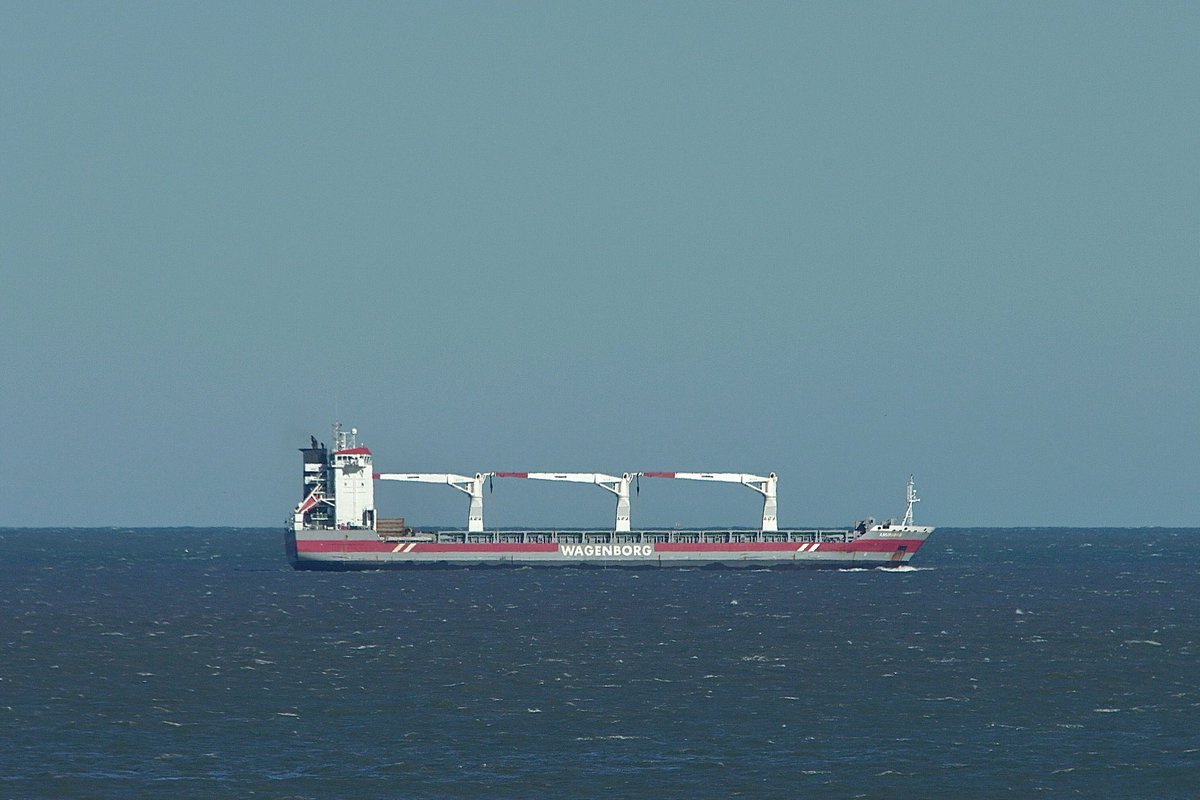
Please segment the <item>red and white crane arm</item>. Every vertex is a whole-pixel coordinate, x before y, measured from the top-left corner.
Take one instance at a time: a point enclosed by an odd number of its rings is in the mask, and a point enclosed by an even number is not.
[[[468,495],[470,499],[468,526],[468,532],[483,532],[483,486],[492,473],[476,473],[474,477],[450,473],[377,473],[374,477],[379,480],[441,484],[448,485]]]
[[[777,475],[773,472],[766,476],[743,473],[662,472],[643,472],[639,475],[651,478],[665,478],[740,484],[749,488],[763,496],[764,502],[761,530],[771,532],[778,531],[777,512]]]
[[[630,509],[629,488],[635,474],[625,473],[620,477],[601,473],[583,473],[517,472],[495,472],[493,476],[503,478],[514,478],[581,483],[597,485],[617,496],[614,532],[630,532]]]

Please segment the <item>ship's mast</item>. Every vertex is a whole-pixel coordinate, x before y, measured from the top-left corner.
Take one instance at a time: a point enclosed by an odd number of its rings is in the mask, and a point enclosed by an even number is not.
[[[908,526],[912,525],[913,519],[913,507],[915,503],[920,502],[920,498],[916,495],[914,477],[911,473],[908,481],[906,497],[907,501],[906,511],[901,524],[903,526]]]
[[[357,428],[353,426],[348,434],[342,429],[340,422],[334,422],[333,427],[334,451],[357,448]]]

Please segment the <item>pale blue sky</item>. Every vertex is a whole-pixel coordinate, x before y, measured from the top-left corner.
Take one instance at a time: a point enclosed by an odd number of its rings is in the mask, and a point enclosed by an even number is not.
[[[4,3],[0,36],[0,334],[4,338],[0,475],[9,501],[2,525],[277,525],[299,498],[298,452],[311,432],[326,440],[333,415],[360,428],[381,470],[775,470],[780,476],[780,524],[847,524],[857,516],[899,514],[906,475],[918,475],[921,521],[944,525],[1188,525],[1200,521],[1200,5],[1159,3],[485,3]],[[488,525],[611,525],[612,497],[594,488],[507,482],[487,499]],[[754,524],[759,501],[746,489],[643,482],[633,524]],[[466,505],[448,489],[382,485],[381,510],[420,523],[462,523]]]

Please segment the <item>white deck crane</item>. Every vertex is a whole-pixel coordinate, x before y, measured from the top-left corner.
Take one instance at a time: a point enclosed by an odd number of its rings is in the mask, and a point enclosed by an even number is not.
[[[634,475],[626,472],[620,477],[601,473],[559,473],[537,472],[494,472],[495,477],[508,478],[518,478],[594,484],[616,495],[617,499],[614,532],[630,532],[630,500],[629,491]]]
[[[493,473],[477,473],[472,477],[450,473],[381,473],[374,476],[378,479],[383,480],[440,484],[445,484],[469,495],[470,499],[468,526],[468,532],[483,532],[483,488],[486,481]]]
[[[643,472],[639,475],[652,478],[666,478],[731,483],[738,483],[749,488],[763,496],[764,501],[761,530],[767,532],[778,532],[777,513],[777,475],[773,472],[766,477],[742,473],[654,472]]]

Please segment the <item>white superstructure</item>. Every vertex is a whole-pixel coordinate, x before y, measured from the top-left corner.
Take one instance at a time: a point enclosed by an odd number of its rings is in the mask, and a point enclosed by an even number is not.
[[[375,528],[375,514],[372,455],[369,449],[357,444],[357,428],[352,428],[349,434],[345,433],[339,424],[334,425],[335,448],[330,464],[332,475],[333,495],[336,512],[336,525],[340,528]]]

